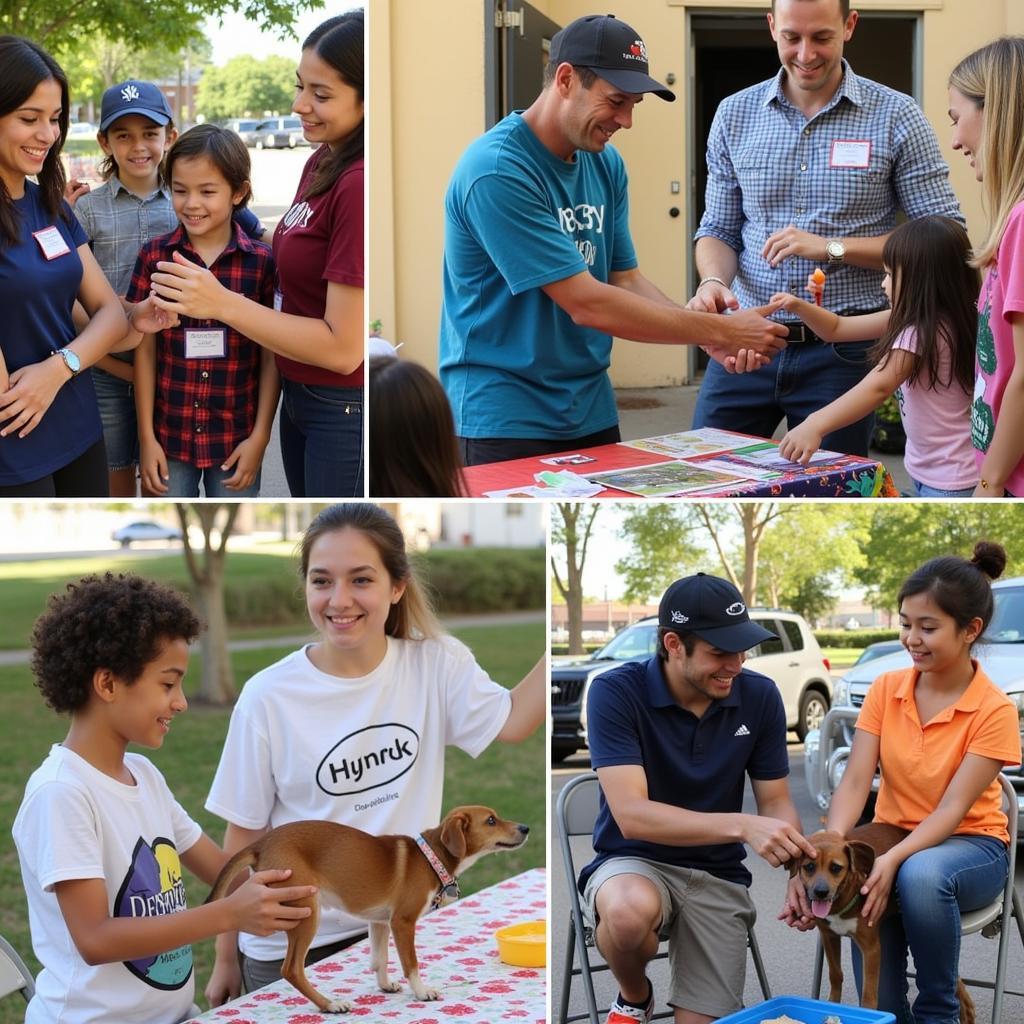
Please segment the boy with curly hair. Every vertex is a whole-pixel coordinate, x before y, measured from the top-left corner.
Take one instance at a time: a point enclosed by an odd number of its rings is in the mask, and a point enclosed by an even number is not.
[[[33,629],[31,662],[37,685],[52,710],[72,716],[68,733],[30,778],[13,829],[27,897],[34,952],[43,965],[25,1022],[176,1024],[193,1013],[192,942],[235,928],[262,935],[292,927],[311,911],[282,904],[314,893],[312,886],[269,887],[291,875],[287,870],[260,871],[224,899],[187,910],[181,864],[211,885],[227,857],[175,800],[160,771],[143,755],[125,752],[129,743],[159,749],[176,716],[188,708],[182,686],[198,621],[186,602],[170,589],[133,575],[85,576],[54,596]]]

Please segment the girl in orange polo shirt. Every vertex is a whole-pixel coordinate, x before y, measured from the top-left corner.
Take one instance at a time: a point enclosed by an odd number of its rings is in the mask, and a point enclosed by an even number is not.
[[[827,827],[845,834],[856,822],[867,800],[877,766],[883,770],[874,819],[910,830],[908,837],[877,859],[865,886],[863,916],[876,925],[895,889],[901,911],[880,925],[883,950],[878,1007],[896,1014],[898,1024],[956,1024],[960,1016],[957,990],[961,913],[987,905],[1002,892],[1008,868],[1008,835],[997,776],[1002,767],[1022,762],[1017,709],[971,657],[971,647],[988,626],[993,612],[991,581],[1005,569],[1006,553],[1000,544],[977,542],[972,560],[944,556],[925,563],[905,581],[898,596],[902,642],[913,659],[913,668],[883,674],[871,685],[859,716],[849,763],[831,804]],[[915,959],[918,994],[910,1013],[906,975],[908,946]],[[860,958],[855,947],[854,967],[860,981]]]

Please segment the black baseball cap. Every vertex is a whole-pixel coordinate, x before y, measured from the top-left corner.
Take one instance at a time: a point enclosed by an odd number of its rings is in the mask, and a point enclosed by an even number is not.
[[[166,98],[160,89],[152,83],[135,80],[128,80],[110,87],[103,94],[101,104],[101,117],[99,127],[100,131],[106,131],[113,122],[119,118],[131,114],[137,114],[145,117],[161,126],[168,124],[172,119],[172,113]]]
[[[730,581],[701,573],[692,576],[680,579],[671,584],[663,596],[659,606],[659,625],[679,633],[692,633],[721,650],[731,653],[745,651],[768,639],[776,638],[776,634],[751,621],[740,591]]]
[[[613,15],[589,15],[575,20],[555,34],[551,41],[549,60],[556,65],[567,62],[576,66],[588,68],[620,90],[627,93],[652,93],[667,101],[674,101],[676,97],[666,86],[649,76],[647,52],[644,42],[630,26]]]

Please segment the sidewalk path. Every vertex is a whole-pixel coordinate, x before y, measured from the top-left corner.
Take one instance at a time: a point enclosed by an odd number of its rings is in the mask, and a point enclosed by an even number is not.
[[[449,630],[498,625],[547,624],[547,612],[541,609],[500,613],[441,617],[442,625]],[[228,647],[231,652],[281,647],[296,648],[311,641],[315,637],[311,629],[308,633],[284,636],[277,636],[230,641]],[[29,650],[0,651],[0,667],[25,664],[29,662],[31,654]]]

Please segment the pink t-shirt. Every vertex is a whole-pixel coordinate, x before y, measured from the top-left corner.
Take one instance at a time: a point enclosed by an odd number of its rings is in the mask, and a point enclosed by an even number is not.
[[[912,479],[935,489],[948,490],[963,490],[977,486],[978,476],[970,430],[970,395],[955,382],[947,387],[930,388],[927,381],[920,380],[915,384],[904,383],[896,392],[906,436],[904,466]],[[949,380],[951,357],[949,340],[945,332],[939,331],[939,381]],[[897,338],[892,347],[910,352],[917,352],[917,337],[914,328],[907,328]],[[973,338],[966,342],[973,345]]]
[[[1007,314],[1024,312],[1024,201],[1013,208],[998,248],[995,262],[985,276],[978,302],[977,373],[971,420],[972,440],[979,466],[992,441],[1005,389],[1014,365],[1013,329]],[[1015,496],[1024,496],[1024,459],[1017,465],[1005,482],[1006,491]]]

